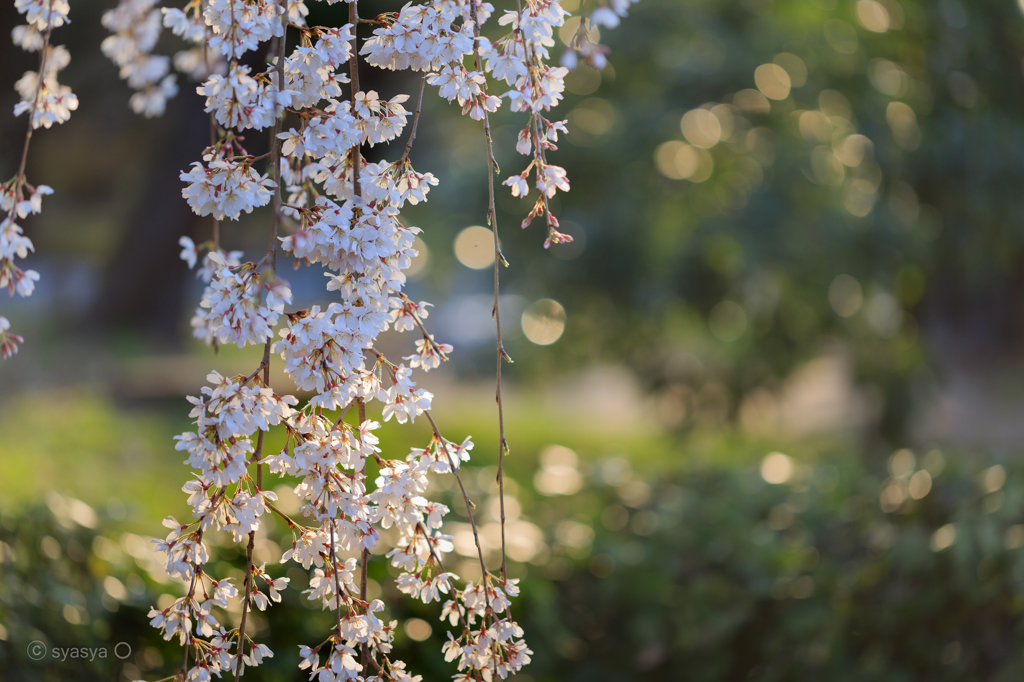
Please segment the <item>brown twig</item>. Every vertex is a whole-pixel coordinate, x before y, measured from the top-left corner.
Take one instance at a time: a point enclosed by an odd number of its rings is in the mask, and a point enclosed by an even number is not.
[[[341,592],[340,579],[338,575],[338,569],[335,548],[335,540],[336,536],[335,521],[332,516],[330,523],[331,534],[329,552],[335,587],[335,600],[337,643],[340,643],[341,637]]]
[[[204,20],[204,30],[203,53],[207,77],[212,73],[212,66],[210,60],[210,54],[209,41],[211,30]],[[217,141],[219,127],[216,120],[215,113],[212,109],[209,115],[210,125],[210,146],[213,147]],[[212,235],[213,251],[219,251],[220,247],[220,221],[214,217],[213,222]],[[203,16],[206,0],[201,2],[197,11],[199,16]]]
[[[280,147],[277,136],[281,128],[281,114],[275,117],[275,123],[271,136],[271,161],[277,184],[272,208],[271,227],[271,235],[267,253],[263,260],[268,261],[272,275],[276,274],[276,248],[282,198],[280,164]],[[235,681],[241,677],[243,669],[243,657],[245,645],[245,629],[252,586],[252,557],[256,531],[250,531],[246,554],[247,564],[242,605],[242,613],[238,634],[238,649],[236,653]],[[277,91],[282,93],[284,82],[283,65],[287,39],[287,12],[282,14],[283,34],[277,40]],[[261,458],[265,432],[261,430],[258,435],[254,456],[256,463],[256,488],[262,491],[262,465]],[[267,340],[264,345],[264,351],[261,366],[263,373],[263,386],[269,386],[271,340]],[[275,99],[275,114],[278,105]],[[254,375],[259,373],[259,368]]]
[[[399,292],[399,298],[409,305],[409,312],[415,323],[423,335],[424,339],[429,343],[434,350],[443,360],[448,360],[447,356],[441,349],[429,333],[421,319],[413,308],[414,305],[411,299],[403,292]]]
[[[51,21],[53,10],[53,0],[47,0],[47,27],[41,52],[36,91],[33,98],[33,105],[29,113],[28,122],[28,127],[23,147],[16,183],[19,194],[25,179],[25,172],[30,144],[34,129],[34,118],[39,106],[40,97],[45,87],[44,83],[46,62],[49,55],[49,46],[52,29]]]
[[[409,137],[402,156],[396,165],[400,168],[408,159],[414,141],[416,137],[417,129],[422,107],[423,98],[428,72],[424,72],[421,80],[417,103],[414,113]]]
[[[201,570],[197,564],[193,564],[193,574],[188,594],[186,599],[190,604],[194,596],[197,579],[197,574]],[[189,647],[187,643],[184,649],[184,658],[181,671],[183,677],[186,672],[188,663]],[[202,530],[200,529],[197,533],[196,543],[201,542],[202,536]],[[189,638],[191,639],[191,634],[189,634]]]
[[[357,28],[360,22],[358,15],[357,0],[352,0],[349,5],[349,22],[353,25],[352,54],[350,62],[351,103],[354,114],[356,106],[356,94],[360,91],[358,63],[358,41]],[[356,197],[361,196],[361,189],[359,183],[361,160],[361,143],[357,143],[351,151],[352,159],[352,178],[353,192]]]
[[[271,136],[271,147],[270,154],[276,185],[273,207],[270,244],[268,246],[268,255],[272,272],[276,275],[276,251],[281,215],[282,193],[282,179],[280,159],[280,151],[281,147],[278,137],[281,131],[284,112],[277,113],[279,104],[275,99],[275,123]],[[284,66],[287,37],[288,19],[288,14],[286,10],[282,15],[283,34],[278,41],[277,63],[276,67],[277,77],[277,93],[283,92],[285,83]]]
[[[417,524],[417,529],[423,536],[427,544],[428,550],[431,556],[443,573],[448,573],[440,557],[435,551],[430,537],[426,528],[422,522]],[[460,619],[462,621],[464,634],[469,634],[469,629],[468,616],[465,610],[465,606],[457,597],[453,600],[459,609]]]
[[[423,411],[430,423],[434,433],[444,452],[450,468],[458,484],[465,503],[467,512],[474,538],[481,570],[481,580],[486,582],[489,574],[486,568],[482,547],[472,510],[475,506],[470,499],[449,451],[447,445],[429,411]]]
[[[306,527],[297,522],[270,502],[264,502],[266,507],[283,518],[288,524],[290,528],[296,528],[304,531]]]
[[[360,598],[365,604],[367,593],[367,564],[369,557],[369,550],[364,547],[361,553],[360,568]],[[356,398],[358,420],[360,426],[366,421],[365,403],[361,398]],[[363,673],[365,676],[369,655],[369,641],[361,647],[361,660]],[[360,473],[365,477],[366,462],[364,458]]]
[[[493,153],[493,143],[487,110],[483,108],[483,123],[488,161],[488,223],[492,229],[494,248],[493,288],[494,292],[492,315],[495,322],[496,336],[496,376],[495,397],[498,414],[499,438],[498,464],[496,478],[499,490],[500,525],[501,529],[501,580],[506,580],[506,553],[503,460],[508,448],[504,430],[503,406],[501,385],[502,363],[509,357],[503,347],[499,301],[500,265],[506,262],[500,247],[495,202],[494,176],[497,168]],[[474,58],[477,71],[483,73],[479,42],[480,33],[475,2],[470,1],[471,15],[474,25],[474,34],[477,39],[474,43]]]

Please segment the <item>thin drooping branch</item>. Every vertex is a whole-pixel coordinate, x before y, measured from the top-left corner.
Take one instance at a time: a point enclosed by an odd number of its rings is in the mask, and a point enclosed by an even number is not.
[[[488,112],[483,108],[483,123],[488,163],[488,222],[492,230],[494,249],[493,278],[493,301],[492,316],[495,322],[496,338],[496,357],[495,398],[497,407],[499,432],[498,445],[498,462],[496,478],[499,489],[499,505],[501,536],[501,580],[506,581],[506,556],[504,482],[503,461],[508,448],[504,430],[503,406],[501,382],[503,362],[510,359],[503,347],[499,300],[500,268],[503,263],[507,264],[500,247],[495,201],[494,177],[497,171],[497,166],[493,153],[493,145]],[[480,51],[480,34],[476,3],[470,1],[471,15],[474,25],[474,51],[475,67],[478,72],[483,73]]]
[[[413,143],[416,137],[418,124],[421,112],[424,92],[427,78],[429,72],[425,71],[421,79],[416,108],[414,112],[409,137],[401,158],[396,166],[400,169],[404,163],[409,157]]]
[[[369,550],[364,546],[361,553],[360,564],[360,600],[365,603],[367,595],[367,564],[370,554]],[[361,656],[362,670],[364,675],[366,674],[367,664],[369,657],[369,652],[370,644],[368,640],[361,648]],[[360,427],[366,420],[365,403],[361,398],[357,398],[357,414],[358,420]],[[362,474],[365,486],[366,466],[366,461],[364,457],[362,464],[361,471],[357,471],[357,474]]]
[[[440,569],[442,573],[448,573],[441,558],[436,552],[430,537],[426,528],[422,522],[417,524],[417,530],[422,534],[427,545],[428,550],[432,558]],[[467,615],[464,604],[457,600],[455,600],[456,607],[459,609],[460,619],[463,625],[464,634],[468,634],[469,630],[469,624]]]
[[[417,327],[421,332],[425,340],[442,359],[447,360],[447,356],[429,333],[417,312],[415,312],[414,305],[407,295],[403,292],[399,296],[402,301],[407,304],[407,309],[408,313],[412,318]]]
[[[255,539],[255,531],[250,531],[248,535],[248,542],[246,552],[246,572],[244,582],[244,590],[242,604],[242,613],[238,633],[238,643],[235,677],[236,682],[242,674],[246,623],[252,591],[253,554]],[[261,463],[265,431],[259,430],[253,459],[256,463],[256,490],[262,490],[262,461]],[[269,360],[270,348],[270,341],[265,344],[262,364],[264,385],[268,387],[270,364]]]
[[[335,604],[337,641],[341,641],[342,636],[341,631],[341,589],[340,580],[337,567],[336,542],[336,533],[335,519],[331,516],[330,523],[331,535],[329,549],[329,557],[333,574],[335,590]]]
[[[451,471],[455,477],[460,489],[463,498],[473,534],[481,570],[481,580],[486,581],[488,575],[478,531],[473,514],[474,505],[471,501],[459,474],[458,469],[448,449],[447,443],[441,434],[432,416],[427,410],[424,414],[430,422],[433,432],[444,452]]]
[[[441,447],[444,453],[451,472],[456,478],[467,512],[474,538],[474,542],[478,557],[481,570],[481,580],[486,581],[489,575],[487,570],[476,522],[473,513],[475,505],[470,499],[459,473],[458,467],[449,450],[447,442],[443,437],[429,410],[424,410],[422,415],[426,416],[431,425],[434,437]],[[369,351],[373,353],[389,372],[394,380],[394,365],[380,352],[370,347]]]
[[[275,98],[274,106],[275,114],[275,123],[270,141],[271,145],[270,154],[272,169],[276,185],[273,203],[273,212],[271,222],[271,235],[268,247],[268,254],[271,271],[276,275],[277,244],[281,218],[282,192],[283,179],[281,169],[280,156],[281,146],[278,137],[282,128],[282,122],[285,112],[277,110],[281,103]],[[278,42],[276,71],[277,79],[277,97],[283,92],[285,83],[284,68],[288,22],[288,14],[286,10],[282,15],[283,32]]]
[[[241,677],[244,663],[243,659],[245,647],[245,632],[252,588],[252,577],[254,542],[255,532],[249,531],[246,552],[246,570],[243,583],[242,613],[238,630],[238,636],[235,665],[235,682]],[[260,431],[257,442],[257,452],[262,452],[263,432]]]
[[[272,129],[270,158],[276,186],[273,202],[270,240],[267,253],[263,260],[268,262],[272,277],[276,275],[276,256],[282,197],[282,176],[280,168],[280,146],[277,138],[281,130],[284,111],[277,111],[280,105],[279,95],[284,89],[284,58],[287,40],[288,15],[286,11],[282,15],[282,34],[276,41],[277,64],[276,69],[277,81],[274,105],[275,111],[275,123]],[[242,674],[245,643],[245,628],[252,591],[252,557],[255,540],[255,531],[250,531],[246,553],[247,563],[242,604],[242,613],[238,634],[238,644],[235,677],[236,682]],[[262,492],[262,454],[265,431],[259,430],[254,456],[256,464],[256,489]],[[270,356],[272,340],[268,339],[265,343],[260,367],[263,373],[263,386],[269,388],[270,370]]]
[[[349,5],[349,21],[352,25],[352,55],[350,59],[350,73],[351,103],[353,114],[356,110],[356,95],[360,91],[358,62],[359,58],[358,39],[358,26],[360,22],[358,14],[357,0],[352,0]],[[352,167],[352,190],[355,196],[361,196],[361,189],[359,181],[361,162],[361,144],[357,142],[351,151]]]
[[[204,22],[204,36],[202,47],[207,77],[213,73],[213,69],[210,58],[210,50],[209,41],[211,33],[211,28]],[[217,218],[213,218],[213,222],[212,235],[211,239],[212,243],[211,251],[216,252],[220,250],[220,222]],[[216,145],[219,127],[216,118],[215,112],[211,110],[209,114],[210,126],[210,147]],[[208,0],[203,0],[200,5],[198,11],[201,17],[205,11]]]
[[[45,88],[44,84],[46,63],[48,57],[50,40],[52,29],[51,23],[53,8],[53,0],[47,0],[47,28],[44,36],[36,87],[33,99],[33,104],[28,117],[28,125],[18,172],[16,176],[19,189],[25,180],[25,172],[30,144],[34,129],[35,116],[39,106],[40,98]]]
[[[10,191],[11,204],[8,213],[8,217],[4,225],[12,224],[15,230],[20,229],[13,223],[20,210],[19,206],[23,200],[27,180],[25,173],[30,145],[35,127],[35,119],[45,87],[45,74],[50,48],[53,14],[53,0],[47,0],[46,28],[43,39],[35,89],[32,99],[32,105],[28,115],[27,130],[24,141],[18,171],[11,182]],[[18,350],[17,344],[25,341],[21,336],[7,333],[9,322],[5,317],[0,316],[0,358],[6,359]],[[6,257],[0,257],[0,281],[7,278]],[[13,294],[17,277],[7,283],[8,289]],[[5,182],[3,188],[5,194],[9,190]],[[30,294],[31,290],[22,293],[23,297]],[[16,274],[20,271],[10,263]],[[22,252],[20,257],[24,258],[26,254]]]
[[[187,597],[188,601],[190,604],[195,594],[196,585],[198,572],[201,570],[197,564],[193,564],[192,569],[192,576]],[[183,678],[187,671],[189,656],[189,647],[187,643],[183,648],[184,650],[184,654],[181,672]],[[202,529],[199,529],[197,536],[197,542],[201,542],[202,538]]]
[[[351,103],[353,114],[356,110],[357,94],[360,90],[359,79],[359,56],[358,27],[360,23],[357,0],[351,0],[349,7],[349,21],[352,25],[352,55],[350,59],[350,73]],[[361,143],[357,141],[352,151],[352,191],[355,197],[361,197],[360,175],[361,165]],[[362,602],[366,603],[367,575],[367,563],[369,556],[369,550],[363,547],[360,558],[360,598]],[[362,673],[365,677],[369,663],[377,664],[370,656],[370,642],[362,644],[360,656]],[[361,426],[365,420],[365,404],[362,399],[356,398],[358,424]],[[355,473],[365,478],[366,461],[364,457],[361,469]],[[356,219],[356,215],[353,211],[353,223]]]

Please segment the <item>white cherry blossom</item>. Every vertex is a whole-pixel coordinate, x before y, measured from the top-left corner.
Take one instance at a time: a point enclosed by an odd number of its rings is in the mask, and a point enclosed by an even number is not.
[[[546,202],[570,186],[565,169],[548,159],[566,126],[548,113],[562,100],[568,67],[548,64],[555,35],[568,16],[557,0],[528,1],[480,33],[495,9],[489,2],[452,0],[408,4],[363,21],[374,25],[373,35],[360,46],[352,23],[333,28],[308,25],[309,9],[301,0],[210,0],[162,9],[154,0],[123,0],[102,18],[110,34],[102,46],[132,90],[131,109],[148,116],[161,115],[178,88],[171,66],[193,78],[211,119],[211,144],[181,177],[183,197],[195,214],[223,222],[271,205],[272,240],[266,254],[251,264],[222,242],[218,228],[207,241],[182,236],[180,257],[206,285],[192,324],[195,336],[210,344],[263,345],[264,358],[249,375],[226,376],[213,371],[197,397],[189,397],[195,428],[175,437],[194,475],[182,488],[193,517],[184,524],[168,519],[169,534],[157,544],[169,575],[193,585],[187,596],[149,615],[164,637],[189,645],[202,638],[184,678],[203,681],[260,665],[275,652],[220,625],[218,611],[230,606],[272,611],[289,580],[249,562],[242,581],[217,580],[205,571],[210,557],[206,534],[223,533],[240,545],[255,537],[267,514],[280,514],[266,477],[286,478],[301,506],[287,521],[293,541],[281,559],[312,571],[305,597],[337,615],[328,639],[318,647],[300,646],[298,666],[320,682],[378,678],[362,668],[366,656],[397,682],[419,682],[391,650],[397,623],[381,621],[384,603],[360,595],[360,564],[371,548],[398,567],[397,590],[426,603],[442,601],[441,617],[463,628],[442,649],[464,680],[507,679],[529,662],[532,653],[508,610],[518,585],[483,571],[480,581],[464,583],[442,563],[455,544],[443,529],[448,507],[428,497],[430,476],[457,475],[474,443],[446,441],[435,427],[429,443],[397,459],[380,447],[381,422],[411,423],[429,411],[434,395],[416,384],[420,373],[436,368],[454,351],[426,328],[430,303],[411,301],[404,291],[419,228],[406,224],[400,211],[427,199],[438,180],[432,173],[414,170],[410,152],[420,105],[406,94],[353,88],[348,71],[353,58],[386,70],[411,70],[473,120],[484,121],[505,101],[526,120],[515,149],[527,157],[525,169],[503,181],[515,197],[540,194],[525,222],[545,216],[548,244],[567,240]],[[45,186],[31,187],[21,177],[0,194],[8,218],[0,228],[0,285],[29,294],[38,276],[13,264],[32,253],[32,244],[16,221],[39,211]],[[50,63],[42,77],[30,72],[19,81],[20,111],[38,100],[39,126],[63,121],[78,102],[54,77],[67,62],[66,51],[50,47]],[[292,292],[276,275],[280,260],[291,266],[315,265],[324,271],[323,303],[292,310]],[[41,50],[40,0],[15,0],[29,22],[12,36],[26,50]],[[378,338],[390,328],[415,335],[401,364],[377,349]],[[610,0],[593,9],[589,21],[609,28],[623,17],[630,0]],[[164,28],[185,43],[172,58],[154,53]],[[270,363],[293,383],[303,399],[274,392]],[[21,342],[0,317],[0,350],[10,356]],[[256,157],[244,148],[255,138],[274,133],[270,153]],[[397,142],[398,154],[362,159],[362,148]],[[600,46],[579,45],[570,52],[595,63],[604,55]],[[276,427],[288,435],[272,453],[265,435]]]

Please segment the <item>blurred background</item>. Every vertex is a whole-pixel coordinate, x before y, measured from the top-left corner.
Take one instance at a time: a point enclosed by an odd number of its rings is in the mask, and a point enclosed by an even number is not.
[[[641,0],[619,28],[599,35],[612,49],[605,72],[582,66],[569,75],[562,111],[571,130],[551,159],[567,168],[574,189],[553,203],[574,243],[544,250],[541,226],[518,229],[530,205],[500,191],[498,223],[509,267],[501,273],[507,349],[516,362],[505,369],[510,573],[524,580],[514,611],[536,655],[521,682],[653,680],[1020,680],[1024,674],[1024,291],[1024,5],[1012,0]],[[189,475],[170,439],[190,427],[184,395],[197,393],[208,370],[247,374],[259,361],[253,349],[212,351],[190,339],[189,320],[202,288],[178,257],[180,235],[206,240],[211,225],[188,212],[176,175],[201,154],[209,129],[193,86],[179,76],[182,92],[160,120],[139,119],[126,107],[130,93],[100,53],[102,1],[74,7],[72,26],[53,33],[74,58],[62,77],[82,100],[70,122],[33,139],[28,178],[56,188],[43,214],[25,221],[42,279],[33,298],[0,302],[26,346],[0,369],[0,678],[15,680],[155,679],[172,673],[181,654],[146,625],[149,606],[170,602],[182,589],[167,580],[149,542],[165,514],[188,515],[179,487]],[[493,356],[484,150],[480,127],[428,91],[412,162],[441,179],[427,203],[409,209],[404,220],[425,230],[409,294],[436,304],[426,324],[456,351],[446,366],[425,377],[445,437],[477,442],[466,483],[478,507],[491,566],[497,562]],[[284,604],[249,621],[276,653],[256,679],[298,681],[296,646],[321,640],[331,618],[305,605],[306,572],[290,564]],[[369,585],[405,623],[396,648],[428,680],[446,678],[439,609],[400,601],[381,560]],[[472,537],[460,506],[443,480],[430,494],[449,503],[457,573],[472,579]],[[132,647],[127,659],[29,661],[25,647],[35,639],[53,647]],[[503,178],[525,165],[513,148],[522,117],[503,110],[493,122]],[[265,214],[223,227],[223,244],[252,256],[265,245]],[[384,454],[399,457],[430,440],[426,425],[385,426]],[[321,273],[281,267],[302,306],[328,300]],[[15,81],[33,59],[0,40],[5,73],[0,111],[12,111]],[[257,560],[275,565],[290,534],[271,519],[257,541]],[[13,172],[24,124],[8,115],[2,119],[2,177]],[[414,79],[364,70],[364,78],[385,97],[416,90]],[[227,543],[215,547],[215,572],[240,577],[245,553]],[[327,5],[314,7],[309,22],[336,26],[345,19]],[[383,347],[410,353],[411,337],[388,336]],[[364,16],[398,7],[365,1]],[[579,23],[571,18],[559,37],[570,41]],[[296,504],[282,481],[282,506]],[[2,25],[16,25],[9,5]]]

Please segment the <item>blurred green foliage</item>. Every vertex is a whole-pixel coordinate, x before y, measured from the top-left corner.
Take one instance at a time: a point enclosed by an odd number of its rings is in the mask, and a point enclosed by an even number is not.
[[[552,641],[563,660],[538,658],[538,668],[555,663],[541,679],[832,680],[1011,680],[1024,673],[1019,647],[1024,607],[1021,511],[1024,499],[1019,469],[1011,472],[1005,486],[992,492],[1003,469],[979,477],[980,464],[931,454],[923,462],[936,473],[933,487],[919,500],[923,487],[907,484],[920,469],[913,464],[883,481],[846,456],[827,456],[813,466],[802,466],[785,485],[768,485],[752,470],[713,468],[651,483],[649,501],[637,510],[612,489],[597,487],[589,512],[598,520],[592,554],[574,562],[572,571],[553,584],[554,597],[531,603],[539,612],[534,626],[543,641]],[[903,492],[883,494],[887,512],[880,507],[880,493],[891,485]],[[567,500],[558,511],[568,515],[580,507]]]
[[[0,518],[0,624],[5,638],[0,644],[0,670],[9,680],[113,680],[121,662],[114,654],[114,645],[126,641],[138,656],[154,657],[144,651],[145,615],[155,593],[131,564],[107,562],[105,545],[116,546],[97,532],[95,514],[78,517],[84,526],[65,516],[58,519],[44,504],[22,507],[17,514],[5,510]],[[72,658],[53,651],[53,647],[99,650]],[[126,648],[121,646],[117,653],[125,656]],[[102,529],[108,533],[108,519]]]
[[[883,435],[898,441],[910,411],[908,382],[940,357],[992,357],[1019,346],[1022,339],[1018,292],[1024,243],[1021,160],[1024,156],[1024,14],[1010,0],[642,0],[620,28],[600,34],[611,47],[610,69],[601,75],[582,66],[569,76],[562,110],[571,130],[551,159],[567,167],[574,189],[558,199],[558,213],[580,244],[551,248],[555,257],[537,257],[543,231],[517,228],[530,203],[501,195],[499,223],[510,261],[506,290],[561,300],[569,314],[566,334],[556,347],[562,366],[628,359],[654,389],[695,383],[682,367],[687,354],[698,354],[710,370],[701,381],[726,381],[734,411],[747,391],[776,386],[795,366],[820,352],[823,344],[839,338],[855,360],[857,377],[884,395]],[[434,199],[420,210],[462,227],[446,199],[480,195],[477,129],[465,124],[456,135],[425,139],[419,152],[452,160]],[[503,176],[518,171],[522,161],[509,151],[522,120],[501,111],[495,124]],[[525,343],[512,343],[513,356],[546,373],[550,357]],[[714,112],[710,133],[693,125],[686,136],[684,117]],[[425,237],[436,251],[448,251],[433,235],[429,228]],[[780,70],[790,86],[772,85]]]
[[[638,476],[621,456],[583,458],[573,465],[582,486],[576,493],[543,495],[520,485],[522,516],[543,527],[543,548],[526,563],[511,562],[512,575],[525,576],[523,595],[514,607],[536,656],[522,680],[614,681],[640,679],[734,680],[1016,680],[1024,673],[1019,645],[1024,607],[1024,469],[992,465],[968,454],[896,452],[884,474],[869,472],[842,447],[810,461],[767,459],[760,465],[704,465],[682,472],[668,463],[658,475]],[[123,523],[73,500],[50,495],[49,502],[0,515],[1,624],[0,669],[16,680],[93,680],[166,674],[175,671],[181,651],[145,625],[147,608],[179,590],[163,582],[146,538],[122,531]],[[292,565],[276,569],[292,579],[283,604],[251,621],[275,654],[258,679],[299,679],[294,667],[297,644],[319,641],[331,616],[304,606],[306,572]],[[439,605],[425,606],[397,599],[382,562],[374,562],[370,581],[384,592],[393,618],[419,617],[432,624],[433,636],[421,643],[399,629],[398,652],[429,680],[449,675],[439,653],[445,630],[438,623]],[[25,649],[34,639],[52,647],[107,648],[126,641],[133,653],[123,661],[115,659],[29,661]],[[239,574],[245,560],[240,548],[223,543],[215,547],[213,563],[220,574]],[[285,529],[272,523],[267,541],[290,545]],[[538,477],[551,469],[551,456],[541,456]]]

